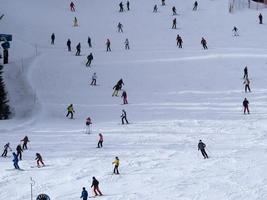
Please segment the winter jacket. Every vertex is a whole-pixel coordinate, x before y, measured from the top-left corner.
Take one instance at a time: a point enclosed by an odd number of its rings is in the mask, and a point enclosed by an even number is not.
[[[118,167],[120,163],[119,159],[115,159],[112,163],[113,164],[117,167]]]
[[[88,197],[88,192],[85,190],[83,190],[81,194],[81,197],[79,198],[87,199]]]
[[[19,160],[17,154],[13,152],[13,161],[14,163],[18,163]]]
[[[249,101],[245,99],[243,102],[243,106],[246,107],[248,107]]]
[[[16,149],[18,153],[19,152],[23,152],[21,145],[18,145]]]
[[[206,146],[203,142],[199,142],[198,146],[198,150],[204,150]]]
[[[99,141],[102,141],[103,143],[103,135],[101,133],[99,136]]]
[[[73,105],[72,107],[71,105],[67,107],[67,111],[70,112],[74,112]]]
[[[98,180],[94,179],[93,180],[91,187],[98,187],[99,183]]]

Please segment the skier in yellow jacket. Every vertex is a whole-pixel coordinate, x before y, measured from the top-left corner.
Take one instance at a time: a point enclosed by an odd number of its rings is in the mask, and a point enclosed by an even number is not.
[[[66,117],[69,117],[67,116],[71,115],[71,119],[73,119],[73,113],[75,113],[74,109],[73,108],[73,104],[70,104],[67,108],[68,113],[67,113]]]
[[[114,168],[113,173],[115,174],[119,174],[118,168],[120,163],[119,158],[117,157],[115,157],[115,160],[111,163],[114,164]]]

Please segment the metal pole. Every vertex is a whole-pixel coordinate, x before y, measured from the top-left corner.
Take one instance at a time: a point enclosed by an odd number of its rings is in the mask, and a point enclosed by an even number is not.
[[[31,176],[30,178],[31,184],[30,182],[31,190],[31,200],[33,200],[33,187],[35,184],[35,182]]]

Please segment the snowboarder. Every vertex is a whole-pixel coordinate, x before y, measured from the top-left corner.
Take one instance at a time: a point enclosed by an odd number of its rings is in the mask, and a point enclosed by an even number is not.
[[[55,34],[53,33],[52,32],[51,39],[51,45],[54,45],[55,38]]]
[[[111,51],[111,46],[110,48],[111,44],[111,43],[109,39],[107,39],[106,45],[106,49],[107,53],[109,51]]]
[[[13,155],[13,159],[12,162],[13,160],[13,164],[15,168],[16,169],[20,169],[19,165],[18,164],[19,161],[18,156],[17,154],[13,152],[12,155]]]
[[[182,45],[183,41],[179,34],[178,34],[176,39],[177,43],[177,46],[180,48],[182,48]]]
[[[204,158],[204,159],[209,158],[205,150],[206,146],[202,141],[203,140],[199,140],[198,147],[198,152],[200,150]]]
[[[70,10],[73,12],[75,12],[75,6],[73,2],[71,2],[70,5]]]
[[[89,48],[92,48],[91,39],[89,36],[87,42],[89,46]]]
[[[177,15],[176,11],[176,7],[174,5],[172,8],[173,15]]]
[[[259,19],[259,24],[263,24],[263,17],[261,13],[260,13],[258,17]]]
[[[243,79],[244,79],[248,78],[248,70],[247,65],[244,69],[244,74]]]
[[[126,4],[127,5],[127,9],[129,12],[130,8],[130,2],[128,0]]]
[[[204,50],[209,48],[207,46],[207,41],[203,38],[205,37],[202,37],[201,41],[202,47],[203,45]]]
[[[69,119],[73,119],[73,113],[75,113],[74,109],[73,108],[73,104],[70,104],[67,108],[67,113],[66,117],[69,117],[67,116],[71,115],[71,118]]]
[[[94,177],[92,177],[92,181],[93,179],[91,187],[91,189],[92,187],[96,197],[97,196],[99,195],[102,196],[102,194],[100,190],[99,189],[99,181]]]
[[[193,11],[196,11],[198,6],[198,2],[196,0],[194,3]]]
[[[103,136],[100,132],[99,134],[99,139],[98,143],[97,148],[102,148],[103,146]]]
[[[86,120],[86,133],[89,134],[92,132],[91,129],[92,122],[90,117],[89,116]]]
[[[82,190],[81,197],[79,197],[83,199],[81,200],[88,200],[88,193],[85,187],[83,187]]]
[[[250,115],[249,106],[248,108],[249,102],[246,98],[245,98],[243,102],[244,112],[245,115],[247,110],[248,115],[249,113]]]
[[[22,145],[23,150],[27,150],[27,143],[30,142],[27,136],[26,136],[20,141],[23,142],[23,147]]]
[[[130,49],[129,45],[129,41],[127,37],[124,43],[125,43],[125,49],[128,50]]]
[[[119,34],[120,32],[123,33],[123,28],[122,30],[123,25],[119,22],[117,26]]]
[[[17,153],[17,157],[18,156],[21,161],[22,159],[22,154],[23,150],[20,144],[19,144],[16,149]]]
[[[73,20],[74,25],[72,26],[77,27],[78,25],[78,21],[76,17],[74,17],[74,22]]]
[[[162,0],[162,6],[163,6],[167,5],[165,4],[165,0]]]
[[[128,104],[127,98],[127,94],[125,90],[122,92],[122,96],[121,96],[123,99],[123,104]]]
[[[118,169],[120,162],[118,157],[115,157],[115,160],[111,163],[114,164],[114,168],[113,173],[115,174],[119,174],[119,170]]]
[[[238,31],[238,29],[235,25],[232,31],[234,32],[234,36],[239,36]]]
[[[130,124],[129,123],[127,119],[127,114],[125,110],[123,108],[122,112],[121,117],[122,124],[124,124],[124,119],[126,122],[126,124]]]
[[[71,51],[71,40],[69,39],[68,38],[67,43],[68,51]]]
[[[4,145],[4,150],[1,156],[3,157],[7,157],[8,150],[12,151],[12,149],[10,147],[10,143],[8,143]]]
[[[41,157],[40,153],[36,153],[36,158],[35,159],[37,163],[37,166],[38,168],[41,167],[40,164],[41,163],[44,168],[45,164],[43,163],[42,156]]]
[[[81,44],[79,42],[78,45],[76,47],[76,54],[74,55],[79,56],[80,56],[81,48]]]
[[[247,77],[243,83],[245,86],[245,91],[246,93],[248,89],[249,92],[251,92],[250,87],[250,82],[248,78]]]
[[[124,11],[123,4],[121,1],[119,5],[120,8],[119,12],[123,12]]]
[[[153,8],[153,12],[156,13],[157,13],[158,9],[157,5],[155,4]]]
[[[93,59],[93,55],[91,52],[87,57],[87,61],[86,66],[88,67],[89,65],[89,68]]]
[[[97,76],[95,71],[94,74],[92,76],[92,81],[90,85],[94,85],[95,87],[96,83]]]
[[[172,29],[176,29],[177,21],[175,17],[173,20]]]

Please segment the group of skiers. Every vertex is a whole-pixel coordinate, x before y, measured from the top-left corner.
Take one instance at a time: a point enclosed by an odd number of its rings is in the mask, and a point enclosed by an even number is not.
[[[123,2],[120,2],[119,5],[119,12],[124,12],[124,6]],[[126,3],[127,11],[131,10],[130,9],[130,3],[128,0]]]
[[[14,168],[16,169],[20,169],[19,165],[19,161],[22,160],[22,152],[29,149],[27,145],[30,141],[28,137],[29,136],[25,136],[20,142],[22,142],[22,147],[21,144],[18,144],[16,148],[16,154],[14,151],[13,153],[9,142],[4,145],[4,150],[1,156],[3,157],[7,157],[8,151],[11,151],[13,156],[13,160],[12,160]],[[41,155],[40,153],[36,153],[36,157],[35,159],[37,163],[37,167],[41,167],[40,163],[41,164],[43,165],[41,166],[45,166]]]

